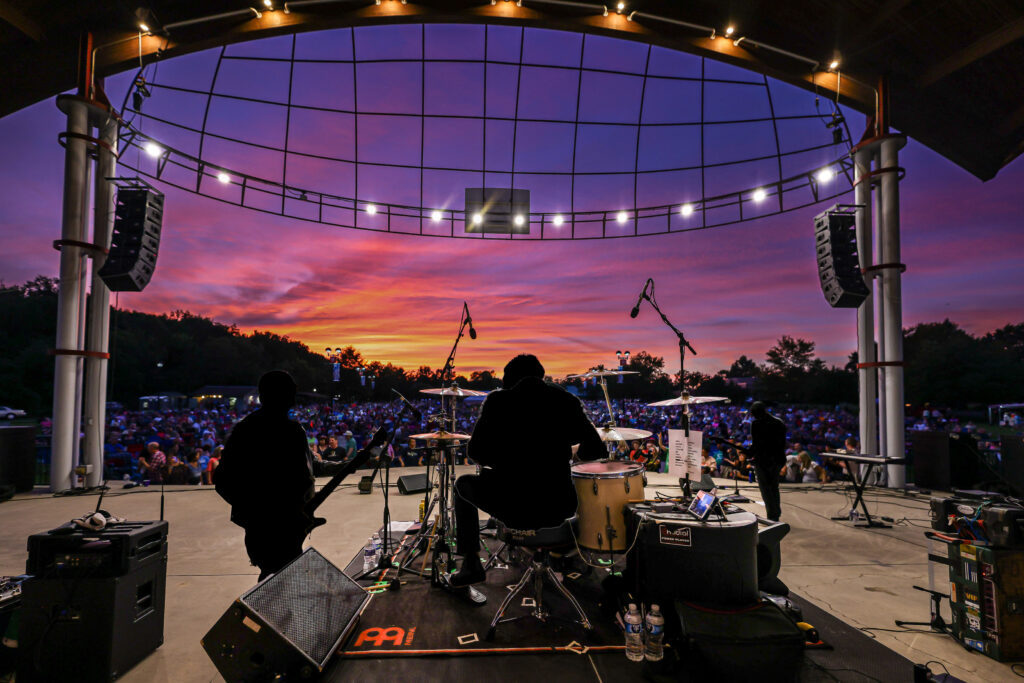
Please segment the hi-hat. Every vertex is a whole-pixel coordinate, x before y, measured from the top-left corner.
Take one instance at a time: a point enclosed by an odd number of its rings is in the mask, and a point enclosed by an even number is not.
[[[594,370],[584,373],[566,376],[569,378],[588,378],[598,377],[617,376],[631,374],[639,374],[639,371],[619,370]]]
[[[645,439],[652,436],[652,432],[646,430],[616,427],[604,427],[597,430],[602,441],[629,441]]]
[[[646,404],[650,407],[665,407],[681,405],[690,405],[715,402],[728,401],[729,399],[725,397],[703,396],[684,396]]]
[[[465,389],[458,387],[446,387],[442,388],[421,389],[419,393],[444,396],[466,397],[475,396],[486,396],[488,392],[469,389]]]
[[[409,438],[416,440],[460,441],[469,440],[470,436],[465,434],[439,431],[440,432],[423,433],[409,436]]]

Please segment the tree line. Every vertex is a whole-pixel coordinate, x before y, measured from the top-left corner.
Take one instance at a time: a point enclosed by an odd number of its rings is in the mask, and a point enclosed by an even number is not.
[[[267,331],[241,332],[238,328],[181,310],[157,316],[118,308],[111,315],[108,399],[134,408],[139,397],[169,391],[187,394],[204,385],[254,385],[261,370],[283,368],[294,376],[301,391],[326,397],[338,396],[346,400],[390,400],[392,388],[409,393],[441,384],[440,370],[424,365],[414,370],[366,359],[351,345],[338,354],[339,381],[333,381],[331,361],[300,342]],[[612,397],[631,397],[653,401],[677,395],[681,385],[696,394],[727,396],[736,401],[751,397],[778,402],[834,405],[857,402],[856,353],[842,366],[830,366],[816,356],[814,341],[784,335],[768,350],[762,363],[743,355],[718,373],[667,373],[664,358],[641,351],[632,356],[626,368],[637,373],[609,381]],[[1024,400],[1024,323],[1010,324],[981,336],[971,335],[954,322],[921,323],[904,331],[907,402],[957,407]],[[56,331],[57,280],[41,276],[21,285],[0,287],[0,404],[21,407],[36,415],[49,414],[52,403],[53,349]],[[500,373],[483,369],[456,378],[460,386],[484,390],[499,388]],[[558,381],[585,397],[598,398],[603,395],[596,384],[564,379]]]

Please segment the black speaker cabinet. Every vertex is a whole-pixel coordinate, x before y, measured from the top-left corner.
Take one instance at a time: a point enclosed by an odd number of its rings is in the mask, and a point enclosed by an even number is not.
[[[0,485],[11,485],[19,492],[31,491],[35,482],[35,426],[0,426]]]
[[[945,432],[912,431],[907,434],[914,473],[914,483],[919,487],[944,491],[973,488],[980,478],[976,441],[969,435],[950,434]]]
[[[409,494],[426,492],[427,488],[427,474],[416,474],[414,475],[406,475],[398,477],[398,488],[400,493],[404,495]]]
[[[109,255],[98,273],[111,291],[142,291],[150,280],[155,269],[161,234],[164,202],[164,195],[150,188],[133,187],[119,189],[117,196],[112,241]]]
[[[311,547],[284,568],[238,598],[203,638],[202,645],[226,682],[306,681],[322,672],[357,622],[359,613],[369,596],[365,590]]]
[[[18,655],[17,680],[24,683],[59,681],[101,682],[116,680],[163,643],[166,576],[166,554],[157,562],[151,562],[121,576],[104,578],[32,578],[23,583]]]
[[[1003,435],[1001,438],[1000,455],[1003,472],[1008,484],[1014,489],[1013,493],[1017,496],[1024,496],[1024,437],[1018,436]]]
[[[841,211],[834,207],[815,217],[815,244],[819,273],[820,284],[824,295],[830,306],[844,308],[858,308],[870,294],[861,272],[856,240],[855,217],[852,212]]]

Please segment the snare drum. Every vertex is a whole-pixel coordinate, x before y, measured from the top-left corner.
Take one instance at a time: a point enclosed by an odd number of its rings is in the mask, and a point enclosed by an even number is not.
[[[638,463],[627,461],[600,460],[591,462],[580,463],[572,467],[572,476],[577,493],[579,526],[578,542],[581,547],[598,551],[625,551],[628,545],[626,537],[625,504],[632,502],[641,502],[645,500],[643,476],[644,468]]]

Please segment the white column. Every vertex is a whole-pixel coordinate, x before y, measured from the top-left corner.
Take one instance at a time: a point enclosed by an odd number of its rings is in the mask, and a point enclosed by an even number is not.
[[[861,207],[856,210],[856,233],[860,266],[863,270],[873,264],[872,243],[872,199],[870,171],[873,153],[868,149],[861,149],[854,154],[855,188],[855,203]],[[859,405],[859,435],[862,454],[878,454],[877,387],[877,367],[858,369]],[[857,341],[858,361],[863,364],[876,362],[873,307],[875,298],[870,294],[857,310]],[[874,277],[869,273],[864,276],[869,292],[873,292]]]
[[[74,442],[77,438],[75,431],[76,376],[77,356],[58,353],[55,357],[53,417],[51,451],[50,487],[55,492],[66,490],[72,487],[72,455]],[[85,220],[87,164],[86,141],[69,135],[66,142],[62,215],[62,240],[85,241]],[[56,345],[57,350],[77,350],[79,328],[81,275],[81,248],[65,245],[61,248]],[[67,115],[67,132],[76,135],[87,135],[89,131],[87,105],[77,97],[59,96],[58,105]]]
[[[85,464],[92,465],[92,473],[86,476],[86,486],[98,486],[103,480],[103,459],[108,362],[106,358],[90,356],[86,358],[85,403],[84,419],[85,427]],[[115,191],[112,183],[106,179],[116,174],[116,160],[113,153],[100,145],[96,165],[94,195],[94,225],[93,244],[109,250],[113,228]],[[91,295],[89,300],[87,350],[107,354],[109,345],[110,290],[98,275],[107,257],[102,251],[96,251],[93,260]],[[118,143],[118,123],[110,118],[98,137],[114,151]]]
[[[882,223],[879,235],[882,263],[889,264],[901,263],[898,173],[895,169],[900,165],[898,151],[907,143],[904,136],[890,135],[883,140],[881,146],[881,169],[894,169],[882,174],[880,186],[881,192],[880,200]],[[892,363],[903,362],[901,279],[901,268],[885,267],[881,276],[884,287],[883,302],[883,314],[885,325],[883,343],[886,361]],[[886,398],[885,426],[888,449],[890,457],[905,457],[905,447],[904,368],[900,365],[886,366],[884,393]],[[891,465],[888,469],[890,487],[901,488],[905,485],[905,465]]]
[[[880,341],[884,339],[885,331],[885,321],[883,313],[884,301],[884,283],[876,272],[874,277],[877,312],[876,318],[877,328],[876,338],[879,342],[876,353],[878,362],[886,362],[886,351],[884,345]],[[887,434],[885,429],[886,397],[884,390],[878,392],[878,399],[877,412],[879,428],[879,455],[888,456]],[[876,188],[873,192],[875,199],[873,206],[874,223],[877,231],[881,232],[881,223],[880,191]],[[884,389],[886,368],[881,366],[877,369],[876,378],[876,386]],[[876,263],[882,263],[881,252],[881,240],[877,239],[874,246]],[[875,157],[876,167],[880,166],[877,151]]]

